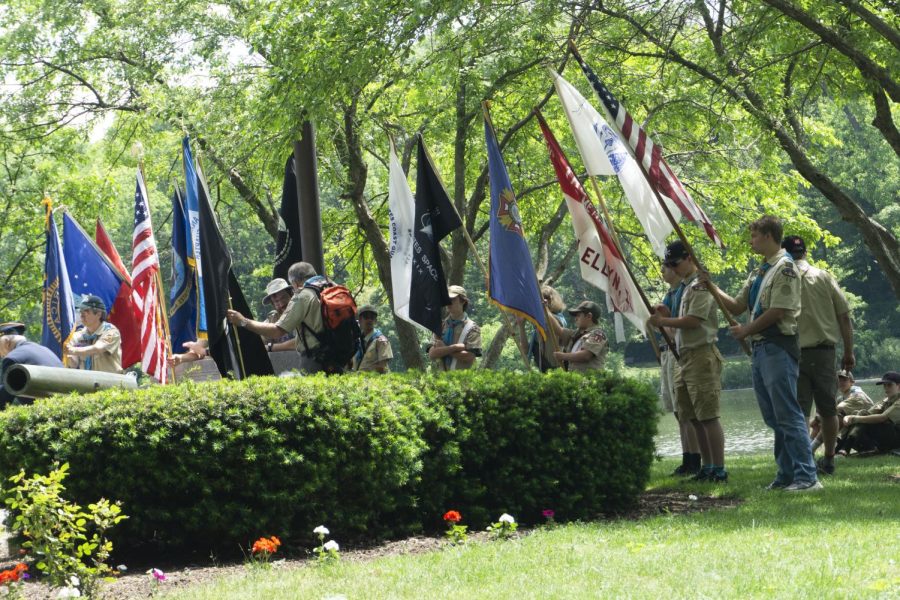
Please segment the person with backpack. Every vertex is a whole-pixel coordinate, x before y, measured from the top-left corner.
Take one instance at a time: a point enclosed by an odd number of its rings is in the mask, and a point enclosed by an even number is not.
[[[298,262],[289,267],[288,278],[295,292],[277,323],[269,323],[252,320],[233,310],[227,310],[227,318],[231,323],[267,338],[277,338],[296,331],[296,347],[301,356],[300,371],[306,374],[322,372],[331,373],[341,373],[354,354],[360,335],[356,315],[356,306],[347,288],[317,274],[313,266],[305,262]]]

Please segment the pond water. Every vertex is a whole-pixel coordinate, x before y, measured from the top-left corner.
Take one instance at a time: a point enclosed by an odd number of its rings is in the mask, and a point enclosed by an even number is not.
[[[773,432],[764,424],[752,389],[723,390],[721,404],[721,420],[725,435],[725,454],[740,454],[764,452],[772,452]],[[663,456],[681,456],[681,447],[677,425],[673,415],[668,413],[660,416],[656,441],[657,453]],[[876,379],[855,382],[877,403],[884,397],[883,387],[874,385]]]

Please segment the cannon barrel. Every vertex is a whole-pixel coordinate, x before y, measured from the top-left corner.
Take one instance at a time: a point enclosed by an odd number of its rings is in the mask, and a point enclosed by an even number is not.
[[[137,389],[136,377],[129,375],[122,375],[104,372],[79,370],[65,368],[18,364],[8,367],[3,380],[4,388],[14,396],[31,397],[44,397],[54,393],[68,393],[73,392],[88,393],[107,388],[116,388]]]

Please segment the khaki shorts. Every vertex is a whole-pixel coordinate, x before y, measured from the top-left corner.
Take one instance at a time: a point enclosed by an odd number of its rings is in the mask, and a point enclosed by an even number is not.
[[[662,352],[660,356],[661,367],[660,378],[660,394],[664,411],[671,413],[676,411],[675,391],[674,376],[676,361],[672,352],[667,350]]]
[[[833,417],[837,414],[836,401],[838,382],[836,371],[836,356],[834,347],[801,348],[797,388],[798,400],[805,417],[809,417],[813,403],[815,403],[817,413],[822,417]]]
[[[680,419],[685,420],[695,420],[703,421],[718,418],[720,414],[721,376],[723,360],[715,345],[707,345],[680,351],[680,360],[675,376],[676,399]]]

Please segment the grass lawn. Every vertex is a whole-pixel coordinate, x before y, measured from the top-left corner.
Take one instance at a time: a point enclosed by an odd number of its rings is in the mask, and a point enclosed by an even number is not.
[[[574,523],[547,530],[538,530],[513,541],[476,543],[415,555],[397,555],[362,561],[345,559],[332,565],[310,564],[291,570],[248,570],[246,575],[188,588],[164,597],[185,599],[314,598],[484,598],[488,599],[561,598],[900,598],[900,484],[890,476],[900,474],[900,458],[893,456],[838,460],[837,474],[824,480],[826,490],[812,494],[794,495],[763,490],[774,474],[774,460],[768,455],[734,457],[729,466],[731,481],[727,486],[682,483],[665,475],[677,464],[671,459],[654,464],[650,489],[682,489],[685,495],[730,495],[745,500],[739,507],[690,514],[658,516],[637,521]]]

